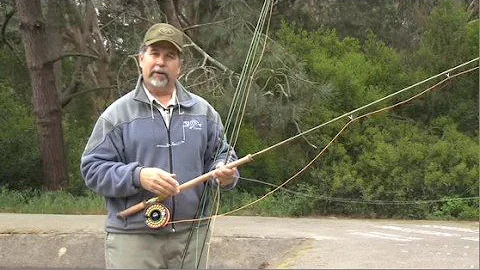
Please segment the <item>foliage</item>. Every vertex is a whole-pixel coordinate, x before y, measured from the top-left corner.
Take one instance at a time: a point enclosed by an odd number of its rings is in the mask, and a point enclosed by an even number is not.
[[[421,42],[421,47],[414,57],[406,62],[415,67],[417,74],[423,74],[417,80],[425,78],[427,74],[435,74],[479,56],[479,31],[480,25],[479,21],[468,22],[468,16],[463,5],[450,1],[443,1],[432,13],[428,20],[426,30]],[[478,136],[478,102],[479,98],[478,94],[479,76],[478,70],[467,77],[457,80],[452,84],[447,86],[439,93],[433,93],[424,99],[418,101],[405,113],[409,118],[416,114],[418,119],[427,124],[438,117],[449,116],[457,123],[460,130],[468,134]]]
[[[469,40],[469,28],[477,26],[478,33],[478,22],[471,25],[468,24],[468,16],[463,5],[450,1],[442,1],[440,5],[433,10],[427,21],[426,31],[423,36],[419,53],[421,58],[424,62],[420,65],[424,67],[429,67],[428,71],[441,72],[453,64],[463,62],[471,59],[478,55],[478,44],[472,44]],[[476,46],[477,50],[473,50]]]
[[[459,198],[445,197],[446,201],[431,214],[428,218],[435,219],[450,219],[473,220],[478,220],[479,212],[478,205],[479,207],[480,200],[473,201],[473,203],[469,203]]]
[[[235,190],[222,195],[220,203],[220,214],[235,211],[242,206],[251,205],[237,212],[232,213],[235,215],[249,215],[272,216],[284,217],[299,216],[307,216],[313,213],[317,202],[321,199],[315,197],[315,186],[305,185],[300,185],[299,190],[294,192],[288,189],[281,189],[277,192],[260,200],[256,203],[252,204],[251,203],[256,201],[260,198],[245,191]],[[271,191],[271,188],[265,191],[264,195]]]
[[[309,31],[313,31],[323,26],[330,29],[335,29],[341,38],[348,37],[353,37],[363,41],[368,39],[369,32],[375,32],[383,42],[397,49],[413,50],[418,46],[419,38],[422,32],[426,19],[431,11],[439,1],[435,0],[412,0],[408,1],[400,0],[342,0],[320,1],[299,1],[280,1],[278,5],[279,12],[278,16],[278,20],[292,21],[297,22],[298,26]]]
[[[359,200],[367,203],[358,208],[350,209],[343,203],[332,203],[328,212],[334,212],[339,214],[366,213],[389,217],[405,217],[424,218],[426,214],[434,211],[432,204],[424,201],[439,200],[452,194],[456,194],[463,198],[478,197],[478,143],[458,132],[452,123],[441,125],[441,121],[437,121],[437,128],[443,131],[443,136],[439,137],[410,124],[391,120],[383,123],[382,127],[378,128],[378,120],[364,123],[353,128],[345,138],[330,150],[331,155],[312,172],[312,176],[321,180],[319,195],[335,198],[348,198],[355,201]],[[421,202],[417,207],[396,207],[392,202],[406,203]],[[346,154],[352,158],[342,160],[336,159],[337,154],[340,158]],[[386,202],[379,204],[367,204],[375,201]],[[470,201],[467,206],[473,207]]]
[[[70,193],[61,191],[55,192],[40,192],[39,190],[29,189],[18,191],[8,190],[4,188],[0,188],[0,212],[19,213],[33,213],[56,214],[105,214],[104,198],[88,191],[84,196],[75,196]]]
[[[370,118],[365,122],[355,124],[342,141],[331,147],[328,153],[312,173],[312,178],[303,180],[318,185],[319,196],[365,201],[365,204],[339,202],[335,200],[318,205],[316,209],[324,209],[318,213],[356,214],[363,213],[375,216],[394,216],[420,218],[433,211],[434,207],[428,204],[409,207],[388,204],[392,201],[406,202],[418,200],[439,199],[452,194],[458,194],[462,197],[478,197],[478,181],[478,167],[475,154],[479,151],[478,143],[466,134],[457,131],[458,126],[452,123],[464,122],[454,118],[458,107],[450,103],[438,111],[444,113],[452,108],[452,116],[439,117],[440,113],[425,120],[423,108],[416,106],[407,111],[409,116],[404,118],[405,110],[397,110],[388,117]],[[279,40],[290,45],[289,49],[307,62],[306,67],[312,80],[322,80],[332,86],[333,98],[313,108],[326,107],[340,115],[344,111],[357,108],[391,92],[409,82],[411,75],[401,66],[405,64],[397,52],[388,48],[373,35],[363,44],[352,38],[339,39],[335,31],[324,29],[309,32],[284,24],[279,33]],[[466,115],[478,115],[478,98],[468,98],[459,93],[455,97],[463,96],[462,103],[471,111]],[[464,83],[470,79],[464,77],[458,88],[469,93],[477,93],[474,75],[471,75],[472,84]],[[328,137],[332,137],[336,133],[327,127],[322,131],[330,135],[310,135],[314,142],[326,143]],[[312,125],[319,122],[327,110],[323,109],[311,112],[314,119],[304,118]],[[460,16],[458,8],[456,13],[442,13],[438,10],[432,14],[432,21],[437,16]],[[428,51],[440,58],[446,51]],[[368,204],[368,201],[386,201],[384,205]],[[450,48],[440,42],[438,45],[444,50]],[[428,27],[440,29],[438,25],[431,23]],[[445,63],[444,70],[447,62],[452,66],[452,61],[442,58]],[[451,20],[448,24],[455,25],[459,20]],[[473,129],[478,130],[478,124],[472,123]],[[422,121],[427,125],[423,127],[417,121]],[[473,207],[469,201],[465,208]],[[439,71],[428,69],[428,73]],[[448,94],[438,92],[437,96]],[[437,107],[429,111],[437,111]],[[464,28],[467,21],[463,20]]]
[[[23,103],[19,101],[18,97],[12,88],[4,85],[0,81],[0,126],[4,127],[0,135],[0,178],[1,186],[17,189],[27,187],[40,187],[42,180],[42,176],[36,132],[34,128],[34,121],[30,110]]]
[[[84,98],[86,99],[80,99],[74,100],[67,106],[68,110],[64,118],[65,139],[68,155],[68,159],[70,184],[67,190],[73,194],[78,195],[84,195],[87,190],[85,187],[85,183],[80,173],[79,163],[82,154],[91,132],[93,125],[90,114],[84,114],[84,112],[92,109],[93,105],[92,99]]]
[[[239,156],[254,153],[410,85],[478,56],[479,20],[472,20],[462,1],[363,1],[277,1],[269,30],[260,37],[266,44],[263,59],[255,73],[236,149]],[[283,189],[239,213],[282,216],[323,215],[332,214],[373,217],[478,219],[478,201],[461,199],[478,196],[478,113],[478,71],[451,81],[445,86],[401,107],[353,123],[315,163],[287,186],[291,192]],[[75,207],[95,212],[103,208],[101,200],[86,189],[78,169],[80,156],[96,119],[103,109],[115,99],[132,89],[138,73],[134,58],[143,35],[150,24],[169,18],[158,0],[135,1],[63,1],[61,10],[66,14],[62,28],[64,35],[61,53],[76,52],[96,57],[66,57],[62,59],[61,98],[72,97],[62,108],[70,181],[67,192],[41,194],[38,190],[18,192],[27,187],[40,187],[41,164],[31,109],[31,93],[16,16],[11,18],[0,41],[0,123],[7,127],[0,135],[0,184],[13,190],[2,189],[0,201],[4,211],[24,211],[75,212]],[[251,40],[262,1],[176,1],[181,24],[192,41],[229,70],[223,71],[192,46],[185,47],[182,83],[211,102],[225,120]],[[255,200],[292,176],[316,156],[346,122],[346,117],[257,157],[254,162],[240,168],[242,177],[258,181],[241,180],[237,189],[222,196],[222,209],[226,211]],[[369,111],[392,104],[426,88],[422,85],[403,95],[368,108]],[[2,22],[12,8],[9,2],[0,4]],[[89,4],[95,4],[95,12],[88,13]],[[98,27],[89,23],[98,20]]]
[[[0,75],[0,82],[5,86],[10,87],[17,97],[19,102],[27,107],[31,106],[31,98],[32,94],[33,93],[29,92],[30,86],[28,78],[28,74],[24,64],[21,59],[15,58],[18,57],[15,53],[9,50],[0,50],[0,62],[1,66]]]

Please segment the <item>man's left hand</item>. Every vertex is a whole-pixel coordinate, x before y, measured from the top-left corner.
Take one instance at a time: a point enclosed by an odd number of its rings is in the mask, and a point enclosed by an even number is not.
[[[216,168],[213,172],[213,174],[215,178],[220,185],[222,188],[231,184],[235,181],[238,174],[237,168],[236,167],[232,168],[231,169],[226,167],[223,162],[219,162],[221,163],[217,164]]]

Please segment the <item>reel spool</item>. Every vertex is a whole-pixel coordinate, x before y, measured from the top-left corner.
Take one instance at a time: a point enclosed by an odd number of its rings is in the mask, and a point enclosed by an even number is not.
[[[164,206],[163,204],[159,203],[154,203],[146,208],[145,213],[145,222],[147,226],[153,229],[157,229],[166,226],[166,225],[170,219],[170,213],[169,209]]]

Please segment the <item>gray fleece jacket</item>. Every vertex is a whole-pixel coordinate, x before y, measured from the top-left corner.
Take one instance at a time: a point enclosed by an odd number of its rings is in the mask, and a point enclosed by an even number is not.
[[[172,230],[181,231],[190,227],[190,223],[179,223],[155,230],[146,227],[143,211],[124,220],[116,217],[117,213],[144,200],[152,198],[156,195],[143,189],[140,184],[139,175],[142,167],[157,167],[177,175],[177,181],[181,184],[214,169],[219,162],[229,162],[237,159],[236,154],[226,142],[220,116],[209,103],[200,97],[187,91],[181,84],[177,82],[177,104],[173,109],[169,129],[166,125],[158,109],[149,100],[143,88],[143,82],[140,77],[135,89],[117,100],[104,111],[97,121],[81,158],[81,172],[87,186],[105,197],[108,214],[106,225],[106,232],[141,233],[165,233]],[[170,210],[173,220],[191,219],[195,217],[202,193],[207,185],[201,184],[164,201],[164,205]],[[236,185],[238,177],[231,187]]]

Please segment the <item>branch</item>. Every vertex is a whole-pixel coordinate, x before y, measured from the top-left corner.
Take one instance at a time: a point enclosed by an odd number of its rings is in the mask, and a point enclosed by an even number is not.
[[[211,62],[213,65],[220,69],[224,72],[229,72],[230,74],[234,74],[235,72],[224,65],[223,64],[212,57],[199,46],[196,44],[187,36],[187,37],[190,41],[190,43],[185,45],[184,47],[192,47],[197,51],[204,56],[204,58]]]
[[[191,25],[182,29],[185,31],[190,30],[196,28],[205,26],[210,25],[221,23],[222,23],[229,20],[234,19],[231,17],[228,18],[223,20],[213,22],[205,23],[201,24]]]
[[[79,91],[72,94],[64,97],[61,102],[62,106],[63,107],[69,103],[72,99],[78,96],[89,93],[89,92],[93,92],[103,90],[114,89],[117,87],[114,85],[112,86],[99,87],[88,89],[83,91]],[[75,87],[79,88],[77,87],[81,84],[79,83],[77,83]]]
[[[188,20],[180,10],[178,6],[178,1],[173,1],[172,4],[175,10],[176,16],[177,14],[177,19],[179,20],[179,24],[182,25],[191,25],[191,24]]]
[[[474,13],[478,13],[479,0],[472,0],[469,5],[467,9],[467,13],[469,17],[472,17],[476,14]]]
[[[6,44],[14,53],[15,56],[19,62],[23,62],[22,61],[14,47],[9,43],[5,36],[6,28],[8,24],[8,23],[12,17],[16,12],[16,8],[15,5],[14,5],[11,11],[8,12],[5,16],[4,22],[3,22],[1,30],[2,42]]]
[[[63,95],[61,96],[60,101],[61,108],[63,108],[67,105],[69,104],[73,97],[73,94],[71,95],[66,93],[75,93],[76,93],[79,88],[81,84],[81,83],[77,81],[73,81]]]
[[[111,20],[101,26],[99,26],[99,30],[103,30],[103,28],[104,28],[110,24],[112,23],[119,18],[121,17],[119,16],[125,15],[126,11],[122,11],[121,13],[117,15]]]
[[[390,117],[400,121],[406,122],[414,124],[418,124],[417,123],[414,119],[406,117],[400,116],[402,115],[396,114],[393,110],[389,115]]]
[[[60,56],[49,61],[47,62],[50,63],[54,63],[58,61],[63,59],[63,58],[75,56],[73,57],[83,57],[90,58],[95,60],[99,60],[97,59],[99,58],[93,55],[86,54],[80,53],[68,53]]]
[[[129,55],[120,65],[117,72],[116,76],[117,88],[117,93],[121,94],[121,90],[119,88],[121,85],[120,78],[120,74],[123,68],[129,60],[133,60],[137,68],[138,76],[142,75],[141,74],[141,69],[138,62],[137,61],[136,55]]]
[[[6,14],[5,17],[4,21],[2,25],[1,32],[3,42],[7,43],[6,42],[5,33],[6,29],[6,25],[7,27],[9,21],[14,14],[15,14],[16,10],[15,6],[14,6],[11,11]]]
[[[67,105],[70,101],[72,99],[65,98],[67,97],[76,92],[77,92],[78,88],[80,85],[80,81],[78,80],[79,74],[80,71],[82,67],[81,64],[81,59],[76,59],[75,64],[75,68],[71,75],[71,77],[69,85],[66,89],[65,91],[61,92],[61,96],[60,101],[62,107]]]

